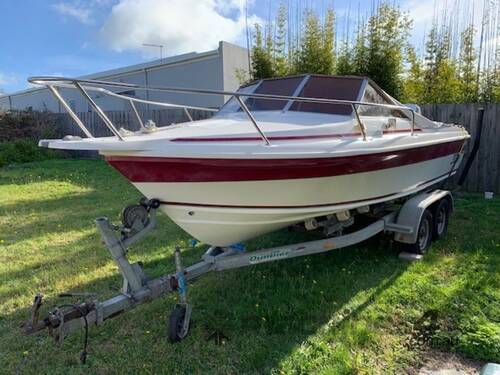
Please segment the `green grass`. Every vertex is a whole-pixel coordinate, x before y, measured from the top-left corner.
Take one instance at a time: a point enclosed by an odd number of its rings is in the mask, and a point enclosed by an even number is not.
[[[488,201],[477,195],[458,195],[453,220],[447,237],[435,243],[423,262],[410,264],[398,259],[389,241],[376,238],[357,246],[329,253],[207,275],[190,285],[189,297],[194,307],[192,330],[183,342],[173,345],[167,342],[165,324],[175,300],[175,294],[143,305],[90,330],[90,354],[87,366],[80,365],[78,359],[82,338],[81,333],[74,333],[59,350],[46,335],[22,337],[18,326],[29,317],[32,298],[39,291],[47,297],[43,312],[63,302],[56,294],[65,291],[95,291],[103,299],[117,293],[121,282],[117,269],[102,245],[93,223],[95,217],[106,216],[116,220],[123,205],[136,202],[140,195],[128,182],[101,161],[52,160],[0,169],[0,373],[57,374],[211,373],[228,374],[253,373],[313,373],[332,374],[371,373],[403,373],[419,365],[419,352],[428,346],[459,352],[470,358],[500,362],[500,199]],[[133,246],[129,254],[132,261],[143,260],[146,273],[155,277],[173,270],[173,247],[178,244],[187,246],[190,237],[161,214],[158,226],[146,240]],[[304,236],[283,231],[248,242],[248,250],[303,240]],[[197,261],[206,248],[201,245],[183,252],[186,265]],[[220,345],[206,339],[217,329],[229,339]]]

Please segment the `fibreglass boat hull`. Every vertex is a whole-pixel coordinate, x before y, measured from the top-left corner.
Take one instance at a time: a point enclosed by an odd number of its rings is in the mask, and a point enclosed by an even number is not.
[[[225,246],[252,238],[311,218],[391,200],[415,193],[450,176],[459,167],[463,145],[470,135],[460,126],[433,122],[397,102],[368,79],[359,77],[332,77],[313,75],[304,75],[275,79],[263,80],[241,88],[212,118],[164,127],[143,127],[137,132],[119,131],[102,116],[108,128],[116,136],[92,138],[66,137],[61,140],[41,140],[40,144],[49,148],[76,150],[96,150],[148,198],[160,200],[162,209],[172,220],[198,240],[217,246]],[[102,91],[102,82],[84,82],[87,88],[93,83]],[[227,95],[227,92],[211,92],[218,95]],[[138,98],[124,97],[128,102]]]
[[[462,155],[464,139],[427,146],[403,149],[396,151],[336,157],[281,159],[206,159],[115,156],[107,156],[107,161],[134,184],[146,197],[159,199],[162,203],[160,208],[178,225],[198,240],[211,245],[226,246],[301,222],[307,219],[399,198],[418,192],[447,178],[459,167]]]

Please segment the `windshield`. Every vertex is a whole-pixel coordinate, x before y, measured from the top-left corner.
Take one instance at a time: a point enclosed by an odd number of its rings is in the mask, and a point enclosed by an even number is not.
[[[254,84],[240,88],[239,92],[261,94],[288,96],[355,101],[359,100],[364,79],[360,77],[339,77],[306,75],[282,78],[270,79],[262,80]],[[351,115],[352,109],[349,104],[334,104],[316,103],[287,100],[266,99],[258,98],[249,98],[244,101],[250,111],[279,111],[284,110],[330,114]],[[234,97],[224,105],[219,114],[242,111]]]

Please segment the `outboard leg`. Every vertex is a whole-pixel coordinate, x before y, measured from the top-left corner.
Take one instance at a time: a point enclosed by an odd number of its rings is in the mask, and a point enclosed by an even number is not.
[[[169,318],[168,331],[168,339],[172,342],[177,342],[183,339],[187,335],[189,328],[192,306],[187,303],[187,284],[181,259],[180,248],[177,246],[174,254],[176,269],[176,287],[179,294],[179,303],[176,304]]]

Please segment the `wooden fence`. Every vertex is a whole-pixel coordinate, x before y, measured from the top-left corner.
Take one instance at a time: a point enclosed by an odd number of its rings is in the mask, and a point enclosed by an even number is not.
[[[484,109],[483,125],[480,148],[472,165],[462,188],[464,191],[477,192],[492,191],[500,195],[500,104],[495,104],[431,104],[421,105],[423,115],[435,121],[439,121],[447,123],[454,123],[462,125],[470,132],[471,138],[467,146],[465,157],[460,170],[457,174],[456,178],[460,175],[470,151],[477,133],[479,107]]]
[[[488,104],[483,106],[485,110],[483,122],[483,129],[479,151],[471,167],[467,178],[462,189],[472,192],[492,191],[500,195],[500,126],[497,121],[500,121],[500,104]],[[464,161],[461,168],[463,168],[477,131],[478,110],[483,105],[475,104],[429,104],[421,106],[423,115],[433,120],[448,123],[455,123],[465,126],[470,133],[472,137],[467,147]],[[182,109],[147,110],[140,113],[144,120],[151,119],[159,126],[164,126],[170,124],[184,122],[189,120]],[[112,135],[95,112],[85,112],[78,115],[95,136],[101,136]],[[139,130],[139,125],[134,117],[130,112],[114,111],[106,113],[112,121],[118,128],[123,127],[130,130]],[[61,122],[61,135],[71,134],[76,135],[82,135],[77,127],[71,120],[67,114],[56,114]],[[191,116],[196,120],[210,117],[212,112],[196,110],[190,110]],[[97,153],[82,151],[75,155],[82,157],[96,157]],[[460,170],[456,177],[460,176]]]

